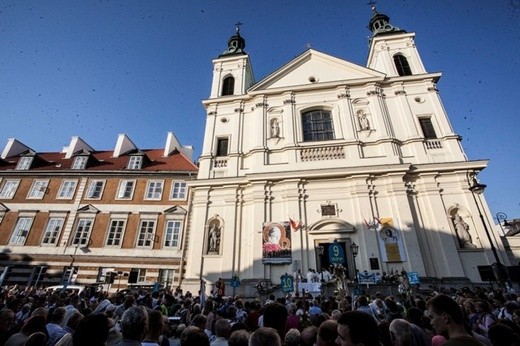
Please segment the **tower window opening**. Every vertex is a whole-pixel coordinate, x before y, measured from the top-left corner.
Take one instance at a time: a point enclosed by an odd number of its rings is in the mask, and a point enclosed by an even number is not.
[[[407,76],[412,75],[412,72],[409,64],[406,58],[406,57],[401,54],[395,54],[393,58],[397,71],[400,77],[401,76]]]
[[[419,121],[421,128],[425,138],[428,139],[437,139],[437,136],[431,120],[431,118],[420,118]]]
[[[231,95],[235,94],[234,93],[234,81],[235,83],[234,77],[230,76],[229,76],[225,78],[223,82],[222,92],[222,96]]]
[[[218,138],[217,140],[216,155],[217,157],[222,156],[227,156],[228,154],[228,138]]]

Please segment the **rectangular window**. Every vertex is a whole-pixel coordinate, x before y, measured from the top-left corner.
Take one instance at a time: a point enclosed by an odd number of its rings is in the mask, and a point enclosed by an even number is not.
[[[115,219],[110,222],[108,234],[106,244],[108,246],[120,246],[121,244],[123,234],[125,227],[125,220],[117,220]]]
[[[60,199],[69,199],[73,198],[77,183],[77,181],[75,180],[64,180],[61,185],[60,189],[58,192],[57,198]]]
[[[43,244],[48,245],[52,245],[56,244],[64,222],[64,218],[50,218],[43,236],[42,243]]]
[[[130,156],[128,165],[128,169],[141,169],[143,160],[143,156]]]
[[[73,164],[71,168],[76,170],[85,169],[88,161],[88,156],[79,156],[75,157]]]
[[[186,182],[172,182],[172,187],[170,199],[186,199],[186,193],[187,191],[186,186],[187,186]]]
[[[431,120],[431,118],[419,118],[419,122],[423,133],[425,138],[428,139],[437,139],[437,136]]]
[[[114,272],[114,268],[112,267],[99,267],[98,271],[97,280],[96,282],[99,283],[108,283],[108,277]]]
[[[24,245],[26,240],[33,221],[33,218],[29,217],[20,217],[18,220],[11,237],[9,243],[15,245]]]
[[[164,246],[167,247],[179,247],[179,242],[182,223],[181,221],[168,220],[166,223],[165,235],[165,239]]]
[[[160,283],[162,287],[166,287],[169,288],[173,283],[175,272],[173,269],[160,269],[159,272],[159,278],[158,282]]]
[[[216,156],[227,156],[228,154],[228,138],[217,138],[217,145],[216,152]]]
[[[69,284],[75,284],[76,282],[78,271],[78,267],[74,266],[74,267],[67,266],[69,267],[64,267],[63,274],[61,282],[62,285]]]
[[[33,161],[34,157],[32,156],[23,156],[25,157],[20,157],[16,167],[16,170],[28,170],[30,167]]]
[[[45,279],[45,275],[47,270],[47,266],[34,266],[32,270],[31,275],[27,283],[27,286],[39,286]]]
[[[76,228],[75,236],[74,236],[72,244],[75,245],[84,245],[88,244],[89,238],[93,223],[93,219],[79,219]]]
[[[1,190],[0,191],[0,198],[3,199],[12,199],[14,196],[16,192],[17,188],[19,184],[19,180],[5,180],[4,184]]]
[[[121,180],[119,186],[117,194],[116,199],[126,200],[130,200],[133,198],[133,194],[135,185],[135,180]]]
[[[163,185],[163,181],[148,181],[148,183],[145,198],[146,199],[160,200],[162,197]]]
[[[29,199],[42,199],[44,196],[47,189],[48,184],[49,180],[35,180],[32,185],[27,197]]]
[[[317,141],[334,140],[334,135],[333,126],[331,112],[324,110],[313,110],[302,114],[303,140],[306,141]]]
[[[140,268],[132,268],[129,274],[128,283],[141,283],[146,281],[146,269]]]
[[[138,237],[137,244],[138,247],[151,247],[151,245],[154,241],[154,237],[155,221],[153,220],[141,220],[140,224]]]
[[[91,199],[100,199],[103,191],[104,183],[106,183],[102,180],[92,180],[89,185],[86,198]]]

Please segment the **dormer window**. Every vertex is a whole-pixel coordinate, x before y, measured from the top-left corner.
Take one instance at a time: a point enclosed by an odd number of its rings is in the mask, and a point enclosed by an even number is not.
[[[72,166],[71,169],[75,169],[77,170],[81,169],[85,169],[87,165],[88,160],[88,156],[77,156],[75,158]]]
[[[143,156],[130,156],[128,165],[128,169],[141,169],[142,167],[143,160]]]
[[[407,76],[412,75],[412,72],[409,64],[406,57],[401,54],[397,54],[393,56],[394,63],[396,67],[399,76]]]
[[[30,169],[31,164],[32,164],[34,157],[32,156],[22,156],[24,157],[20,157],[16,167],[16,170],[26,170]]]
[[[223,96],[229,95],[233,95],[234,93],[234,84],[235,80],[233,76],[228,76],[223,80],[222,95]]]

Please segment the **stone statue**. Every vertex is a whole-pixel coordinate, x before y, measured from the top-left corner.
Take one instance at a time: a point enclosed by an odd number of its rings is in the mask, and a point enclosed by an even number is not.
[[[361,130],[368,130],[370,129],[370,125],[367,114],[362,110],[359,110],[357,113],[359,124]]]
[[[280,134],[280,129],[278,119],[277,120],[276,118],[271,120],[271,138],[278,138]]]
[[[221,228],[217,227],[217,223],[214,223],[212,227],[210,228],[209,233],[209,240],[208,253],[217,253],[219,252],[220,242],[220,229]]]
[[[469,226],[463,219],[459,214],[455,214],[454,219],[453,217],[453,222],[458,239],[460,247],[463,248],[476,248],[472,241],[472,238],[469,232]]]

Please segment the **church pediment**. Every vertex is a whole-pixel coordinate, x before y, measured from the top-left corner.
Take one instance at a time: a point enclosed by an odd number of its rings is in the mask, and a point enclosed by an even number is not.
[[[320,52],[310,49],[262,80],[252,87],[249,91],[251,92],[274,89],[280,89],[297,86],[314,85],[337,82],[346,83],[354,83],[371,80],[385,79],[384,74],[355,64]]]

